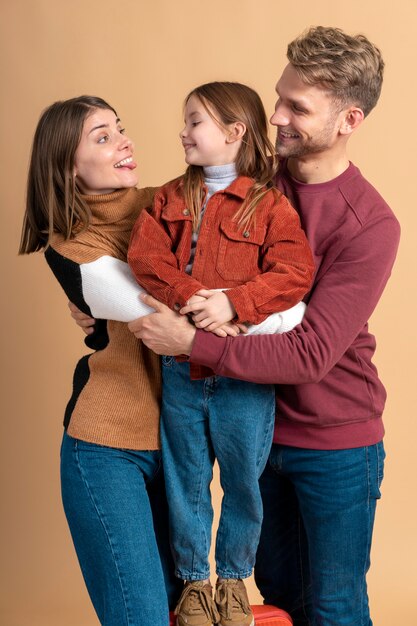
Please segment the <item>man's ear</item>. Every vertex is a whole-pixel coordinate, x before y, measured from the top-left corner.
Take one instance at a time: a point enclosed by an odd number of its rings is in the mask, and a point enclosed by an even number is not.
[[[339,128],[340,134],[344,135],[348,135],[352,133],[361,124],[365,117],[363,111],[359,107],[355,107],[351,106],[343,114]]]
[[[227,134],[226,139],[226,143],[233,143],[243,138],[246,132],[246,125],[242,122],[234,122],[228,126]]]

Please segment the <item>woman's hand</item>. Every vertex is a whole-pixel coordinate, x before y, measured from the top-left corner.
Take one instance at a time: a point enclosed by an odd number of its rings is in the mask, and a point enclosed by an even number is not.
[[[94,327],[96,320],[81,311],[76,305],[69,301],[68,304],[71,314],[71,316],[79,327],[82,328],[83,332],[87,335],[91,335],[94,331]]]
[[[197,292],[180,311],[181,315],[191,314],[193,320],[196,327],[213,332],[217,329],[233,319],[236,314],[234,307],[224,291],[207,290],[203,289]],[[202,299],[196,302],[196,298]]]

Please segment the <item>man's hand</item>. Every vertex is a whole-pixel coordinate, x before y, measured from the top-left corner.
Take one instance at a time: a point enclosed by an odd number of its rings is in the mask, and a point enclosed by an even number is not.
[[[168,307],[149,295],[144,295],[140,297],[146,304],[155,309],[155,312],[130,322],[128,325],[129,330],[149,348],[158,354],[171,355],[190,354],[196,331],[186,316],[182,316],[168,308]]]
[[[82,329],[86,335],[91,335],[94,331],[95,319],[82,312],[76,305],[69,301],[68,304],[71,314],[71,316],[75,321],[78,326],[82,328]]]
[[[235,316],[236,312],[232,303],[229,299],[224,291],[215,291],[202,289],[197,292],[185,307],[180,310],[180,314],[191,314],[196,327],[212,332],[224,324],[232,320]],[[192,301],[196,296],[203,297],[200,302]]]

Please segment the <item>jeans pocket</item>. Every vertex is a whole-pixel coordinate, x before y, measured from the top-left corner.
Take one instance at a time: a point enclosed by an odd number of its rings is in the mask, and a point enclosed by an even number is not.
[[[381,499],[381,486],[384,475],[384,468],[385,452],[383,442],[380,442],[368,448],[369,456],[369,464],[370,496],[376,499]]]
[[[74,439],[74,449],[84,451],[91,452],[89,451],[96,452],[104,452],[111,451],[119,449],[113,447],[86,441],[79,439]]]
[[[385,459],[386,455],[384,447],[383,442],[379,442],[376,446],[377,457],[378,465],[377,477],[378,481],[378,488],[380,488],[384,477],[384,469]]]

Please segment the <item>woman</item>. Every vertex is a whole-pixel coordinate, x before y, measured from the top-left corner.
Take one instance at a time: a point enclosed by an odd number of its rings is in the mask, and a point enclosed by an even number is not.
[[[159,446],[160,371],[158,358],[131,334],[124,322],[143,314],[138,287],[130,277],[125,261],[130,232],[140,210],[152,203],[153,189],[137,190],[136,164],[133,160],[133,144],[125,135],[116,111],[101,98],[83,96],[51,105],[41,116],[34,138],[28,179],[27,204],[19,253],[23,254],[43,250],[48,263],[70,299],[86,314],[101,318],[85,343],[95,351],[81,358],[75,370],[73,392],[66,409],[61,457],[61,476],[63,504],[84,578],[100,622],[106,626],[149,626],[168,624],[168,608],[174,606],[182,583],[174,577],[168,540],[167,509]]]

